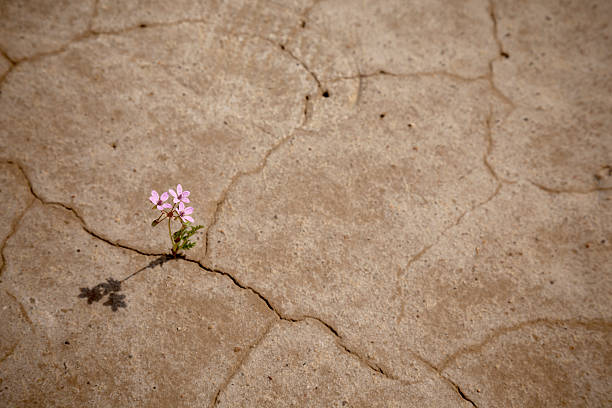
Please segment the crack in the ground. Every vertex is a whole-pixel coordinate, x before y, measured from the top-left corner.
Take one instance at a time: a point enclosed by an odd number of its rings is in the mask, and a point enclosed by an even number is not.
[[[286,54],[300,65],[312,78],[315,82],[320,93],[322,94],[326,91],[318,77],[314,71],[312,71],[306,63],[295,55],[294,53],[290,51],[288,47],[283,44],[279,44],[272,40],[265,37],[257,37],[276,46],[281,49],[282,52]]]
[[[489,173],[496,181],[498,185],[493,195],[483,202],[478,207],[487,203],[491,201],[499,192],[503,184],[510,184],[514,183],[500,177],[494,167],[490,164],[489,159],[490,154],[492,153],[493,147],[492,127],[493,111],[492,107],[490,106],[488,114],[485,120],[485,130],[484,134],[486,146],[485,152],[483,154],[483,162],[485,167]],[[459,222],[464,215],[465,213],[459,218]]]
[[[489,61],[489,72],[487,76],[492,90],[497,96],[510,106],[510,109],[502,120],[503,122],[516,108],[515,103],[500,90],[494,83],[494,63],[499,60],[511,58],[509,54],[504,48],[503,43],[500,38],[499,33],[498,17],[495,11],[495,4],[494,0],[489,0],[488,8],[492,23],[492,33],[498,49],[498,55]],[[548,187],[530,180],[526,180],[536,187],[544,191],[551,193],[565,193],[586,194],[598,191],[611,191],[612,187],[596,187],[588,189],[559,189]],[[485,163],[492,173],[496,173],[488,160],[488,156],[490,155],[492,148],[488,151]],[[491,140],[492,147],[492,136],[491,117],[488,121],[489,136]],[[502,179],[495,174],[497,179],[507,183],[514,183],[510,181]]]
[[[4,291],[18,306],[21,314],[23,318],[28,324],[33,333],[36,333],[36,329],[26,309],[16,296],[7,290]],[[16,341],[2,357],[0,357],[0,364],[1,364],[14,353],[15,349],[19,345],[23,338],[23,337]]]
[[[305,95],[304,100],[303,119],[301,125],[298,127],[303,129],[308,122],[311,116],[312,106],[312,102],[310,96],[311,95]]]
[[[357,352],[353,350],[346,345],[343,337],[339,334],[338,330],[331,325],[320,318],[310,315],[303,315],[296,319],[290,318],[281,318],[284,320],[294,322],[300,322],[309,319],[317,322],[331,332],[336,339],[335,344],[347,354],[358,361],[360,364],[390,380],[398,382],[404,385],[412,385],[418,382],[410,382],[397,377],[391,374],[386,370],[384,370],[381,366],[370,359],[362,356]]]
[[[466,396],[458,385],[449,380],[455,387],[456,390],[461,397],[462,398],[471,404],[473,407],[478,408],[476,404],[469,398]]]
[[[551,194],[590,194],[595,192],[599,192],[612,191],[612,187],[595,187],[588,189],[558,189],[545,186],[539,183],[535,182],[531,180],[526,180],[531,184],[537,188]]]
[[[305,28],[310,14],[316,5],[322,1],[320,0],[314,0],[311,5],[306,8],[298,17],[299,17],[300,24],[292,29],[290,33],[287,36],[286,40],[281,44],[286,47],[293,39],[297,31]]]
[[[483,154],[483,164],[490,176],[495,180],[497,185],[494,192],[483,201],[473,206],[465,211],[456,219],[454,223],[443,230],[437,237],[434,242],[424,247],[408,261],[403,273],[398,275],[398,285],[402,277],[407,271],[411,265],[423,256],[433,247],[438,244],[448,231],[460,224],[463,219],[468,213],[472,212],[485,205],[495,198],[501,190],[504,184],[512,184],[513,182],[501,178],[489,162],[487,157],[491,154],[493,147],[492,130],[491,123],[493,114],[491,108],[485,122],[485,138],[486,148]],[[492,61],[489,65],[491,71],[485,75],[474,77],[466,77],[445,71],[437,71],[406,73],[394,73],[383,70],[367,74],[360,74],[353,76],[338,77],[329,81],[332,82],[343,80],[357,79],[360,81],[366,78],[380,76],[388,76],[402,78],[431,77],[445,77],[463,82],[473,82],[481,80],[486,80],[495,95],[496,95],[504,102],[511,106],[510,113],[515,107],[514,103],[502,93],[494,84],[493,80]],[[475,403],[463,393],[459,385],[446,376],[434,365],[419,354],[413,351],[409,351],[412,357],[421,362],[428,367],[451,386],[459,395],[463,399],[476,407]],[[376,366],[370,367],[389,378],[399,380],[392,375],[385,373]],[[404,305],[402,305],[400,315],[400,321],[403,313]],[[401,286],[399,286],[400,296],[402,291]]]
[[[495,10],[494,0],[489,0],[489,13],[492,23],[492,33],[498,48],[498,55],[489,61],[489,74],[486,76],[490,83],[490,87],[497,96],[510,106],[510,109],[502,120],[503,122],[516,108],[514,102],[502,92],[494,83],[494,70],[493,65],[497,60],[510,58],[509,54],[505,50],[499,35],[498,19]],[[485,164],[491,173],[498,181],[511,184],[515,183],[515,181],[506,180],[499,176],[489,161],[489,157],[493,149],[493,140],[492,113],[491,111],[487,119],[488,139],[489,145],[484,160]],[[611,191],[612,187],[596,187],[585,189],[559,189],[548,187],[528,179],[527,181],[536,187],[549,193],[564,193],[587,194],[599,191]]]
[[[485,139],[487,146],[483,155],[484,166],[497,183],[497,185],[493,193],[483,201],[474,205],[466,210],[457,218],[453,224],[445,228],[436,238],[433,242],[423,247],[418,253],[411,257],[404,268],[403,272],[398,273],[397,278],[398,292],[402,299],[402,303],[400,309],[400,313],[398,317],[398,324],[402,319],[404,314],[405,304],[403,300],[403,290],[400,284],[401,280],[408,271],[411,265],[419,259],[433,247],[438,244],[448,231],[460,224],[462,220],[468,213],[472,212],[485,205],[495,198],[499,193],[503,185],[508,182],[500,178],[488,162],[487,157],[492,148],[492,141],[490,129],[491,110],[486,120]]]
[[[242,283],[230,273],[203,265],[201,262],[194,260],[187,259],[184,261],[196,263],[203,270],[228,277],[234,284],[244,290],[250,291],[266,304],[267,307],[276,315],[279,320],[295,323],[310,319],[316,321],[327,329],[336,339],[337,345],[353,357],[369,368],[390,379],[397,380],[396,378],[392,378],[387,374],[376,364],[361,356],[356,352],[348,348],[343,342],[343,338],[334,327],[320,318],[309,315],[305,315],[297,317],[291,317],[283,315],[277,308],[273,306],[271,302],[260,292],[252,287]]]
[[[343,338],[335,328],[321,319],[313,316],[303,316],[299,318],[284,317],[271,302],[257,290],[240,282],[231,274],[218,269],[210,268],[197,261],[185,259],[185,261],[196,263],[200,268],[209,272],[226,276],[237,286],[252,293],[265,303],[268,309],[276,315],[278,319],[290,322],[298,322],[307,319],[315,320],[324,326],[336,339],[336,344],[345,352],[357,360],[366,367],[390,380],[397,381],[403,384],[412,384],[385,371],[377,364],[364,357],[346,345]],[[213,220],[207,230],[205,260],[208,256],[209,246],[209,232],[218,220],[218,212],[227,198],[228,193],[241,176],[255,174],[263,170],[270,155],[293,137],[294,133],[300,128],[295,128],[292,132],[269,150],[256,168],[248,171],[239,173],[233,177],[229,185],[222,194],[221,198],[217,203]],[[159,256],[164,254],[147,253],[132,247],[114,242],[92,231],[86,224],[84,220],[76,210],[62,203],[56,202],[46,202],[37,195],[22,166],[17,164],[27,181],[30,191],[34,197],[44,205],[52,205],[61,207],[68,211],[72,212],[79,221],[82,227],[88,234],[113,246],[132,251],[145,256]],[[441,374],[432,364],[414,352],[414,357],[428,366],[457,391],[463,399],[470,401],[461,392],[458,386],[449,379]],[[447,230],[457,225],[467,213],[488,202],[500,191],[501,183],[494,194],[485,201],[464,212],[453,225],[449,227],[437,238],[436,243]],[[414,262],[435,244],[434,243],[421,251],[410,263]],[[224,384],[227,385],[233,376],[240,368],[246,356]],[[306,99],[304,121],[307,121],[308,99]],[[213,405],[223,389],[222,387],[215,395]],[[261,340],[260,338],[251,348],[255,348]],[[438,75],[441,73],[427,73],[433,75]],[[447,76],[456,77],[452,73]],[[460,78],[469,81],[473,79]]]
[[[24,319],[28,324],[33,332],[36,332],[36,330],[33,323],[28,314],[27,311],[23,305],[18,299],[16,296],[9,292],[10,291],[5,290],[5,292],[8,296],[12,298],[13,300],[18,306],[21,314]]]
[[[30,56],[17,59],[10,58],[6,53],[0,50],[0,53],[11,63],[11,67],[4,75],[0,76],[0,84],[1,86],[10,71],[22,63],[38,60],[47,57],[61,54],[67,50],[73,44],[92,38],[103,36],[122,35],[147,28],[168,27],[177,26],[183,24],[204,24],[212,21],[202,18],[189,18],[166,22],[140,23],[117,30],[97,30],[93,29],[94,20],[98,14],[98,0],[96,0],[92,12],[88,26],[84,31],[74,36],[64,44],[46,51],[39,52]],[[257,37],[273,43],[278,48],[278,44],[264,37]],[[234,35],[231,31],[224,34]],[[307,73],[313,75],[311,71]]]
[[[15,65],[16,63],[16,61],[11,58],[4,50],[0,49],[0,55],[2,55],[11,65]]]
[[[492,117],[492,108],[490,107],[489,112],[485,120],[485,138],[486,148],[483,154],[483,163],[491,177],[493,177],[497,183],[496,189],[488,198],[462,213],[457,219],[454,224],[446,228],[436,239],[433,243],[423,247],[419,253],[412,257],[406,265],[404,274],[408,272],[409,267],[433,247],[439,243],[449,230],[457,226],[467,214],[485,205],[495,198],[501,190],[504,184],[509,182],[500,177],[488,160],[488,156],[492,153],[493,146],[492,129],[491,125]],[[428,366],[442,378],[451,384],[461,398],[473,405],[471,406],[478,407],[472,400],[464,394],[459,385],[443,374],[441,369],[431,363],[415,352],[411,351],[411,354]],[[488,78],[491,88],[495,88],[492,77],[493,74],[491,62]],[[402,289],[400,282],[403,274],[399,274],[398,278],[399,292],[401,297]],[[400,322],[405,308],[404,301],[402,300],[400,315]]]
[[[205,19],[183,19],[170,22],[160,23],[153,23],[139,24],[118,30],[114,30],[96,31],[92,29],[93,22],[98,12],[98,1],[96,1],[87,29],[81,33],[74,36],[71,40],[60,46],[51,50],[38,53],[31,56],[15,60],[12,59],[2,51],[2,53],[12,65],[3,76],[0,77],[0,86],[13,68],[24,62],[34,61],[42,58],[61,54],[67,50],[71,45],[91,38],[99,37],[105,35],[123,35],[133,31],[138,31],[144,28],[169,27],[184,24],[203,24],[209,21]],[[280,48],[281,51],[299,64],[314,81],[321,94],[326,92],[321,83],[317,75],[309,68],[307,64],[292,53],[284,44],[280,44],[266,37],[256,35],[252,35],[253,38],[257,38],[271,44],[275,48]],[[225,31],[225,35],[236,36],[233,32]]]
[[[489,157],[492,153],[494,141],[492,135],[493,129],[492,131],[493,111],[491,106],[489,112],[485,120],[486,127],[485,130],[485,136],[487,147],[485,152],[483,156],[483,161],[484,165],[493,178],[494,177],[498,183],[513,184],[516,182],[508,180],[501,177],[497,172],[489,161]]]
[[[260,344],[265,338],[276,324],[277,320],[274,320],[269,323],[267,328],[260,334],[253,344],[250,345],[248,350],[244,354],[231,371],[231,372],[225,380],[221,385],[215,394],[210,405],[211,408],[218,404],[218,399],[221,394],[228,386],[231,381],[240,370],[243,365],[251,354]]]
[[[444,229],[436,238],[433,243],[425,246],[416,254],[410,258],[402,272],[397,275],[397,286],[399,295],[402,299],[400,309],[400,313],[398,317],[398,324],[400,323],[402,318],[405,313],[405,302],[403,299],[403,289],[401,285],[401,281],[404,276],[409,270],[411,265],[425,255],[428,251],[439,243],[449,230],[458,226],[466,215],[487,204],[497,196],[503,187],[503,183],[498,183],[496,189],[487,199],[473,206],[462,213],[453,224]],[[420,361],[435,371],[441,377],[449,381],[451,379],[446,378],[437,367],[418,353],[410,350],[410,354],[416,359]],[[452,383],[454,387],[458,388],[456,384]]]
[[[82,32],[74,36],[63,44],[50,50],[37,53],[30,56],[18,59],[12,59],[5,53],[0,51],[12,65],[3,76],[0,77],[0,86],[8,74],[14,67],[24,62],[36,60],[49,56],[57,55],[66,51],[72,44],[103,35],[121,35],[140,30],[144,28],[169,27],[184,24],[202,24],[211,22],[212,20],[201,18],[188,18],[165,22],[154,22],[140,23],[117,30],[96,30],[92,27],[99,13],[99,0],[95,0],[93,4],[90,18],[86,29]],[[312,77],[321,93],[326,91],[323,87],[317,75],[309,68],[307,64],[292,53],[284,43],[278,43],[268,38],[256,35],[252,36],[270,43],[275,47],[279,48],[288,55],[295,61]],[[317,0],[303,13],[307,15],[310,11],[318,2]],[[230,32],[225,32],[229,35],[235,35]]]
[[[342,342],[342,338],[338,333],[336,329],[329,324],[317,317],[311,316],[302,316],[298,319],[295,319],[281,316],[276,310],[272,309],[268,302],[264,298],[251,288],[248,289],[258,294],[277,315],[278,320],[272,321],[266,329],[249,348],[248,352],[240,360],[236,365],[234,369],[215,394],[211,407],[216,406],[220,395],[227,387],[231,381],[240,370],[252,352],[260,345],[264,338],[268,335],[272,328],[279,320],[291,323],[302,322],[306,320],[310,320],[314,321],[320,325],[325,327],[335,338],[335,344],[343,352],[349,355],[352,359],[356,359],[360,364],[380,375],[390,380],[398,382],[404,385],[413,385],[422,381],[413,382],[409,382],[395,377],[387,373],[376,364],[362,357],[356,352],[350,349]],[[227,275],[231,280],[231,275]]]
[[[451,387],[461,398],[470,403],[477,408],[476,404],[464,394],[458,384],[453,381],[448,377],[444,375],[440,369],[414,351],[409,350],[409,353],[417,360],[421,362]],[[404,382],[404,383],[411,384],[411,383]],[[394,378],[390,376],[392,379]]]
[[[12,220],[9,232],[5,238],[0,246],[0,257],[2,261],[2,265],[0,267],[0,280],[6,264],[6,259],[4,253],[5,248],[9,239],[13,236],[16,231],[20,221],[35,201],[32,197],[27,204],[23,208],[21,212]],[[29,181],[25,175],[20,167],[11,161],[6,161],[5,163],[16,166],[21,172],[28,187],[30,188]]]
[[[370,73],[360,73],[356,75],[346,76],[340,76],[329,80],[329,82],[336,82],[344,80],[362,79],[367,78],[381,76],[387,76],[401,78],[433,77],[446,77],[463,82],[473,82],[487,79],[487,75],[483,75],[475,77],[466,77],[446,71],[439,70],[437,71],[423,71],[404,73],[396,73],[385,70],[380,70]]]
[[[63,203],[59,202],[46,201],[40,197],[38,193],[36,193],[32,184],[23,166],[15,160],[7,160],[6,163],[15,164],[22,174],[27,184],[29,191],[34,198],[33,202],[37,200],[44,205],[60,207],[70,212],[78,219],[81,226],[88,234],[113,246],[136,252],[141,255],[152,256],[158,256],[165,255],[162,253],[157,254],[147,253],[138,249],[122,244],[113,242],[109,239],[93,231],[89,228],[80,214],[73,208]]]
[[[221,194],[220,199],[216,202],[215,209],[212,220],[208,227],[205,234],[206,238],[205,259],[208,255],[209,247],[209,232],[216,223],[219,211],[226,200],[229,191],[237,181],[240,178],[245,175],[255,174],[263,170],[267,162],[268,157],[275,151],[292,138],[296,131],[307,123],[309,116],[311,106],[310,95],[305,95],[304,102],[303,117],[301,123],[295,128],[285,137],[267,151],[259,165],[253,169],[237,173],[231,180],[228,186]],[[90,37],[94,37],[102,35],[119,35],[132,31],[142,29],[140,25],[113,32],[109,31],[103,32],[96,32],[92,31],[91,26],[97,12],[97,1],[93,12],[89,29],[85,32],[63,46],[53,51],[38,54],[15,62],[12,67],[24,61],[29,61],[47,56],[61,54],[72,44],[86,39]],[[86,231],[97,238],[117,246],[136,251],[143,255],[148,255],[139,250],[111,242],[110,240],[90,230],[80,215],[72,208],[60,202],[54,203],[48,202],[45,204],[54,204],[65,208],[73,212],[77,217]],[[273,41],[264,37],[254,36],[269,43],[275,47],[279,47],[294,59],[299,62],[303,69],[313,78],[316,83],[318,88],[322,89],[320,81],[314,73],[301,61],[295,57],[292,53]],[[205,20],[184,19],[177,21],[168,23],[150,24],[146,27],[167,26],[172,26],[187,23],[203,23]],[[31,193],[42,202],[41,198],[34,191],[28,180]],[[179,84],[188,89],[192,89],[176,78]],[[273,136],[266,130],[261,127],[256,125],[261,130],[269,135]],[[18,166],[25,177],[25,172],[20,164]],[[166,73],[174,77],[165,67],[161,67],[165,69]],[[0,80],[4,79],[5,74]]]
[[[19,340],[12,345],[4,355],[0,357],[0,364],[1,364],[13,354],[16,348],[20,342],[22,340]]]
[[[15,66],[27,61],[36,60],[46,56],[56,55],[62,53],[72,44],[97,35],[100,34],[92,31],[93,19],[97,16],[98,2],[100,0],[93,0],[91,15],[87,24],[87,27],[82,32],[75,35],[63,44],[51,50],[37,53],[30,56],[17,59],[9,59],[13,64]]]
[[[250,292],[257,296],[278,319],[290,322],[299,322],[308,319],[315,320],[327,328],[332,335],[337,339],[337,343],[340,347],[367,367],[391,380],[402,381],[386,373],[376,364],[363,357],[358,353],[350,349],[344,345],[342,336],[339,333],[333,326],[319,318],[312,316],[302,316],[298,318],[294,318],[282,315],[278,310],[262,293],[255,289],[242,283],[230,273],[214,268],[209,267],[196,260],[184,258],[176,258],[179,260],[196,264],[203,270],[212,273],[225,276],[232,281],[234,285],[242,289]],[[14,161],[10,161],[20,169],[28,185],[30,192],[34,198],[42,204],[60,207],[74,215],[79,221],[83,230],[92,236],[112,246],[135,252],[141,255],[148,256],[163,256],[168,254],[149,253],[121,244],[116,243],[92,231],[86,224],[84,220],[76,210],[62,203],[48,202],[39,197],[35,191],[25,171],[21,165]]]
[[[336,344],[345,352],[360,362],[364,366],[388,379],[407,385],[414,384],[389,373],[374,362],[348,347],[337,329],[320,318],[312,316],[303,316],[296,318],[285,316],[259,291],[242,283],[230,273],[204,265],[199,261],[187,259],[183,261],[195,263],[203,270],[224,276],[231,280],[235,286],[248,291],[257,296],[278,319],[290,322],[298,322],[308,319],[315,320],[325,327],[336,339]],[[23,167],[18,163],[11,161],[19,168],[25,179],[33,197],[44,205],[58,206],[72,213],[79,221],[82,227],[88,234],[113,246],[138,253],[147,256],[161,256],[165,254],[148,253],[132,247],[114,242],[92,231],[86,224],[84,220],[76,210],[62,203],[45,201],[37,195]],[[269,150],[258,168],[239,175],[240,176],[251,173],[256,173],[263,170],[269,156],[283,144],[287,142],[299,128],[296,128],[293,132],[274,147]],[[458,386],[445,376],[432,364],[416,353],[411,352],[414,358],[422,362],[429,367],[439,376],[456,390],[460,390]],[[464,212],[453,225],[449,227],[438,237],[438,241],[446,231],[457,225],[467,213],[492,200],[502,187],[500,183],[495,193],[483,202]],[[423,250],[413,258],[411,262],[415,261],[436,243]],[[216,393],[215,400],[222,390],[221,389]],[[471,401],[459,392],[462,398]],[[230,191],[231,185],[226,190]],[[240,364],[235,371],[240,369]]]
[[[468,77],[456,74],[451,72],[439,70],[435,71],[422,71],[403,73],[396,73],[384,70],[379,70],[375,72],[367,73],[360,73],[356,75],[337,77],[329,80],[329,82],[336,82],[346,80],[352,80],[359,79],[359,87],[361,87],[361,80],[368,78],[382,76],[386,76],[399,78],[440,77],[444,77],[461,82],[470,83],[480,81],[487,81],[493,94],[499,98],[504,103],[510,107],[504,119],[516,108],[515,104],[505,95],[498,89],[493,80],[493,70],[492,63],[500,57],[496,57],[489,62],[489,72],[483,75],[472,77]],[[487,156],[491,153],[492,139],[489,144],[489,149],[487,152]],[[487,160],[486,165],[491,167]],[[489,132],[491,131],[491,126],[489,126]],[[491,139],[491,132],[488,137]]]
[[[338,334],[331,330],[337,338],[336,342],[337,346],[341,348],[344,352],[352,357],[357,359],[361,364],[366,366],[373,371],[387,378],[387,379],[394,380],[400,382],[404,382],[398,379],[384,371],[380,366],[369,360],[362,357],[356,352],[351,349],[342,342],[342,338]],[[319,319],[314,319],[320,322],[328,328],[330,327]]]
[[[490,129],[490,123],[492,114],[490,110],[485,122],[486,126],[485,135],[486,148],[483,154],[483,161],[484,165],[491,177],[495,179],[497,185],[493,193],[483,201],[474,205],[466,210],[456,219],[454,223],[443,230],[436,238],[434,242],[425,246],[407,262],[403,272],[398,273],[397,279],[398,291],[399,295],[402,299],[398,319],[398,324],[405,313],[405,302],[403,299],[403,290],[401,284],[401,280],[408,271],[413,263],[417,261],[423,256],[432,248],[437,245],[450,229],[457,227],[467,214],[474,211],[492,201],[500,192],[506,181],[500,178],[489,163],[487,158],[492,149],[492,141]],[[443,374],[441,370],[418,353],[410,350],[410,354],[416,359],[420,361],[436,373],[441,378],[450,384],[455,391],[459,394],[461,398],[469,402],[475,407],[477,407],[475,403],[463,393],[459,385]]]
[[[262,300],[270,310],[281,320],[292,322],[298,322],[307,319],[312,319],[317,321],[328,329],[337,340],[338,346],[372,370],[392,380],[403,381],[393,376],[384,372],[381,368],[347,347],[343,342],[343,338],[335,328],[322,320],[311,316],[303,316],[298,319],[282,316],[269,300],[258,291],[241,283],[229,273],[204,266],[200,261],[184,260],[196,263],[204,270],[225,276],[241,289],[250,291]],[[484,79],[488,80],[494,93],[514,109],[515,104],[495,86],[493,79],[493,63],[499,56],[489,62],[490,72],[486,75],[470,78],[443,71],[424,72],[409,74],[395,74],[384,71],[348,77],[340,77],[331,81],[347,79],[360,79],[380,75],[386,75],[400,77],[433,76],[445,76],[458,80],[471,82]],[[438,237],[434,243],[425,247],[408,262],[407,267],[424,255],[430,248],[437,244],[447,231],[459,224],[466,214],[491,201],[500,191],[504,181],[500,179],[495,171],[488,161],[488,156],[492,151],[491,118],[491,113],[487,120],[488,133],[487,138],[487,150],[484,156],[484,163],[490,174],[498,181],[498,185],[494,193],[486,200],[467,210],[460,215],[454,224],[445,229]],[[205,260],[209,251],[209,231],[217,223],[219,211],[225,202],[228,194],[241,176],[258,173],[263,170],[270,155],[293,137],[297,128],[267,152],[259,165],[254,169],[236,174],[232,179],[217,202],[213,219],[206,232],[206,245]],[[55,51],[40,53],[34,56],[17,61],[13,61],[7,57],[12,66],[0,79],[0,84],[15,65],[25,61],[61,53],[74,43],[98,35],[124,34],[141,28],[137,26],[113,32],[95,32],[91,29],[97,8],[97,3],[88,30]],[[164,255],[148,253],[112,241],[97,234],[87,227],[86,223],[76,210],[62,203],[50,202],[43,201],[35,192],[23,168],[17,164],[26,179],[31,192],[35,199],[46,205],[60,206],[74,214],[80,222],[83,228],[88,234],[113,246],[136,252],[141,255],[152,256]],[[323,87],[317,75],[302,61],[298,58],[282,44],[278,44],[266,39],[280,48],[303,67],[314,80],[319,90],[323,93]],[[248,357],[267,334],[274,323],[274,321],[260,336],[240,362],[235,370],[223,385],[226,386]],[[459,386],[443,375],[439,369],[423,359],[419,358],[437,373],[442,378],[449,382],[461,397],[465,400],[476,406],[461,390]],[[490,4],[490,13],[493,20],[493,28],[496,41],[500,50],[500,56],[504,55],[501,42],[497,36],[497,25],[492,0]],[[168,23],[147,24],[148,27],[163,26],[169,26],[187,23],[204,23],[204,20],[187,19]],[[550,189],[532,182],[536,186],[546,191],[558,193],[565,191]],[[304,121],[308,120],[308,98],[307,96],[304,111]],[[213,406],[224,388],[222,386],[216,394],[213,401]],[[568,192],[587,193],[591,191],[567,191]],[[450,360],[446,359],[442,367],[446,366]],[[604,188],[600,188],[593,191],[609,190]]]
[[[178,20],[166,22],[140,22],[135,25],[116,30],[92,30],[91,32],[92,36],[107,35],[122,35],[130,32],[137,31],[147,28],[170,27],[185,24],[205,24],[213,21],[202,18],[187,18]]]
[[[293,138],[296,132],[301,129],[302,124],[292,130],[288,135],[283,138],[266,152],[260,163],[255,168],[237,173],[233,176],[228,185],[223,191],[216,203],[212,219],[207,228],[205,234],[205,250],[204,259],[208,259],[210,248],[210,233],[212,229],[218,222],[220,211],[223,206],[227,201],[227,197],[230,191],[240,178],[244,176],[257,174],[263,171],[263,170],[267,164],[268,158],[276,151]],[[256,125],[261,131],[271,136],[274,136],[264,129]],[[307,109],[305,108],[303,124],[307,118]]]
[[[509,58],[509,54],[504,51],[503,45],[499,37],[498,23],[497,18],[495,11],[495,6],[493,0],[489,0],[488,8],[489,14],[491,18],[492,24],[492,30],[493,36],[498,48],[498,52],[499,56],[495,58],[496,60],[500,56],[505,58]]]
[[[202,269],[212,273],[223,275],[230,279],[235,285],[256,295],[259,299],[265,303],[269,310],[275,314],[279,320],[295,323],[310,319],[316,321],[327,329],[336,339],[337,345],[347,353],[358,360],[361,364],[391,380],[399,381],[403,383],[406,382],[387,373],[377,364],[362,356],[358,353],[348,348],[344,342],[343,337],[339,334],[338,330],[328,323],[318,317],[310,315],[305,315],[297,317],[284,316],[263,294],[256,289],[242,283],[230,273],[214,268],[209,267],[196,260],[188,259],[184,261],[195,263]]]
[[[477,353],[483,349],[486,345],[494,341],[498,338],[506,334],[520,330],[526,327],[542,325],[559,326],[567,326],[582,327],[593,330],[604,331],[608,331],[612,329],[612,322],[601,319],[560,319],[539,318],[522,322],[510,326],[497,328],[483,339],[481,342],[463,347],[446,357],[439,365],[436,369],[441,372],[447,369],[452,363],[465,354],[473,353]]]
[[[490,86],[494,94],[502,100],[502,101],[510,106],[510,110],[506,113],[505,120],[516,108],[516,104],[496,86],[494,79],[494,67],[493,69],[494,62],[502,58],[509,58],[509,54],[504,50],[502,42],[499,37],[498,28],[498,23],[493,0],[489,0],[488,10],[492,23],[492,34],[498,49],[497,55],[489,61],[488,66],[489,71],[486,76],[490,84]]]
[[[13,69],[15,67],[16,63],[16,62],[11,59],[4,51],[0,50],[0,55],[6,59],[8,61],[9,65],[8,69],[4,72],[5,73],[0,74],[0,94],[1,92],[1,88],[3,83],[5,79]]]

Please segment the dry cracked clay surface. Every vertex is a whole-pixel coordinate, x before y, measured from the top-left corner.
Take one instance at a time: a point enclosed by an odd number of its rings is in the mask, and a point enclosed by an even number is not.
[[[604,0],[355,1],[351,0],[262,1],[8,0],[0,2],[0,183],[5,221],[0,226],[0,407],[162,406],[202,407],[612,407],[612,191],[612,3]],[[195,237],[197,245],[182,258],[170,258],[165,232],[151,228],[150,190],[163,191],[179,183],[190,190],[196,222],[205,226]]]

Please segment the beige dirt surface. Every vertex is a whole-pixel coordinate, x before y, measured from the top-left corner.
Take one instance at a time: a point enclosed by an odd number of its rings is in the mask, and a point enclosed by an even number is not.
[[[0,237],[0,407],[612,407],[612,2],[603,0],[375,1],[338,0],[270,1],[0,0],[0,193],[4,201]],[[196,247],[172,258],[166,221],[154,228],[150,224],[159,214],[148,199],[152,191],[165,192],[179,183],[189,192],[195,223],[204,226],[193,237]]]

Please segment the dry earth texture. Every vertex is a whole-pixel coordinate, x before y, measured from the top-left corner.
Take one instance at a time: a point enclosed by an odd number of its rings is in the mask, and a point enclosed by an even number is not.
[[[0,226],[0,407],[612,407],[612,2],[608,0],[384,0],[258,1],[248,0],[0,0],[0,182],[4,219]],[[163,191],[179,183],[190,191],[196,221],[204,226],[186,257],[170,260],[163,227],[151,228],[150,190]]]

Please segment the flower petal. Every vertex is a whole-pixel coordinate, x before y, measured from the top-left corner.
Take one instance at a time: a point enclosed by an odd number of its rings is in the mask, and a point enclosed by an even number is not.
[[[185,203],[190,203],[190,200],[188,198],[184,197],[183,196],[182,201]]]
[[[186,215],[193,213],[194,209],[192,207],[189,207],[185,208],[185,209],[183,213]]]
[[[161,206],[164,208],[172,208],[172,204],[171,206],[169,203],[165,203]]]
[[[194,222],[194,219],[190,216],[186,216],[182,217],[183,219],[188,221],[192,223]]]
[[[185,209],[185,206],[183,202],[179,202],[179,204],[178,209],[180,213],[183,213]]]
[[[152,190],[151,193],[151,197],[149,198],[152,203],[157,204],[159,197],[158,193],[154,190]]]
[[[178,195],[181,195],[183,191],[181,184],[178,184],[177,187],[177,191]]]
[[[182,196],[183,197],[188,197],[190,194],[190,192],[188,191],[183,191]]]
[[[167,200],[168,198],[168,192],[164,192],[161,196],[160,198],[162,202]]]
[[[175,198],[177,197],[177,193],[172,189],[169,189],[169,191],[170,195],[171,195]]]

